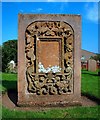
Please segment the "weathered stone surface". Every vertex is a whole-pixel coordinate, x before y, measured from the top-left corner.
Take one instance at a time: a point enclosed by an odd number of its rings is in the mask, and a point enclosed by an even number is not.
[[[81,97],[80,90],[81,69],[80,56],[80,32],[81,28],[80,23],[80,16],[78,15],[35,15],[19,14],[19,35],[18,64],[19,68],[18,73],[18,104],[21,105],[25,104],[30,105],[43,105],[44,103],[44,106],[50,103],[53,104],[53,102],[68,101],[66,102],[72,103],[76,101],[76,102],[80,102],[80,95]],[[44,95],[44,100],[43,98]]]
[[[95,60],[91,59],[89,60],[88,61],[88,70],[91,71],[96,71],[97,69],[97,64]]]

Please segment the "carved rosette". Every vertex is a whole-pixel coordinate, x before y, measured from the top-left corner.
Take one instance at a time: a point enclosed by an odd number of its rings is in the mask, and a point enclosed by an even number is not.
[[[25,43],[26,44],[25,47],[26,65],[26,76],[28,84],[28,92],[31,93],[38,95],[48,95],[63,94],[72,93],[73,91],[73,47],[74,35],[73,30],[70,25],[64,22],[54,21],[44,21],[38,22],[34,22],[27,27],[25,35],[26,36]],[[51,73],[53,72],[47,73],[38,73],[37,70],[38,67],[37,67],[39,63],[38,63],[36,51],[37,51],[37,42],[38,38],[42,38],[40,37],[45,38],[47,37],[54,38],[58,37],[62,38],[62,43],[61,45],[63,49],[62,56],[61,55],[63,63],[62,67],[63,67],[61,72],[59,73]]]

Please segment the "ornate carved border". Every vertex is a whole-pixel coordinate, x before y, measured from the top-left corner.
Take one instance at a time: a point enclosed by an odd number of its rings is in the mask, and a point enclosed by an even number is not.
[[[35,95],[43,95],[66,94],[73,93],[73,46],[74,36],[74,32],[70,25],[64,22],[56,21],[36,21],[28,26],[26,30],[25,36],[26,36],[25,46],[26,64],[26,76],[28,84],[28,85],[27,89],[29,93],[33,93]],[[61,63],[62,71],[60,72],[53,73],[52,71],[47,73],[39,73],[38,71],[39,67],[38,69],[39,64],[37,59],[38,49],[37,45],[39,40],[43,40],[41,39],[45,39],[45,41],[48,41],[48,39],[55,39],[53,40],[61,39],[61,49],[62,47],[61,54]]]

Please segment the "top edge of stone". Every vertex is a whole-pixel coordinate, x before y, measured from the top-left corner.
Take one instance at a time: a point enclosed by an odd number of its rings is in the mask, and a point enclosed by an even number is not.
[[[17,14],[20,16],[31,16],[29,15],[33,16],[31,15],[36,16],[56,16],[54,15],[61,16],[79,16],[80,17],[82,15],[78,14],[36,14],[28,13],[30,14],[24,13],[25,14],[19,13]]]

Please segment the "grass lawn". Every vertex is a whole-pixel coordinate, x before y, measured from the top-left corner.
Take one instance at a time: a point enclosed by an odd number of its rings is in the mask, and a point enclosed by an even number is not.
[[[53,109],[53,108],[49,110],[43,111],[36,111],[38,112],[34,111],[35,112],[31,111],[25,111],[11,110],[7,108],[6,109],[3,105],[2,110],[2,114],[3,118],[87,118],[88,120],[92,118],[94,119],[92,120],[95,120],[95,118],[98,118],[98,114],[100,115],[98,112],[98,109],[100,109],[100,106],[90,107],[83,107],[79,106],[75,107],[71,107],[60,109]],[[84,95],[95,97],[95,98],[100,99],[100,97],[98,93],[100,89],[99,90],[98,83],[98,79],[97,72],[83,71],[82,72],[82,86],[81,91],[82,89],[82,94],[86,94]],[[2,76],[2,85],[0,85],[0,90],[4,92],[5,91],[12,89],[16,89],[17,87],[17,75],[15,74],[9,74],[3,73]]]
[[[0,85],[0,91],[5,92],[8,90],[15,89],[17,89],[17,74],[1,73],[3,74],[0,73],[0,83],[3,83],[1,84]]]
[[[42,111],[36,111],[38,112],[34,111],[36,112],[32,111],[26,111],[10,110],[8,109],[3,107],[3,113],[2,111],[3,118],[93,118],[93,120],[95,120],[95,118],[98,118],[98,108],[100,109],[100,107],[99,107],[95,106],[97,107],[74,107],[59,109],[53,109]]]
[[[83,70],[82,73],[81,79],[82,77],[81,82],[81,88],[82,94],[86,95],[87,96],[93,97],[99,99],[100,99],[100,93],[99,95],[100,91],[99,83],[100,83],[99,79],[98,72],[92,72]]]

